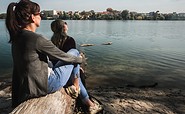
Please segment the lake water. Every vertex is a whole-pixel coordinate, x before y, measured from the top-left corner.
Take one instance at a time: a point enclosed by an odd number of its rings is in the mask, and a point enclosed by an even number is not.
[[[145,82],[158,82],[164,83],[168,86],[174,86],[178,83],[178,87],[183,86],[185,87],[185,33],[184,29],[185,27],[185,21],[107,21],[71,20],[67,20],[68,25],[69,29],[68,34],[73,37],[74,37],[78,45],[78,49],[84,52],[89,60],[87,60],[88,64],[87,69],[90,76],[104,77],[108,78],[110,77],[114,77],[118,79],[124,83]],[[8,34],[5,28],[4,20],[0,20],[0,77],[5,76],[10,76],[12,68],[12,62],[10,46],[7,42],[8,42]],[[49,39],[52,35],[50,28],[51,21],[47,20],[43,20],[40,27],[38,28],[37,32],[42,34]],[[79,45],[84,43],[95,44],[95,46],[85,47],[80,47]],[[102,43],[110,42],[111,41],[113,45],[102,45]]]

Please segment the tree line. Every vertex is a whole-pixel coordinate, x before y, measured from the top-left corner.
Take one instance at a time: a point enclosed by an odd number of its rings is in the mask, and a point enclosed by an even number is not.
[[[166,14],[160,13],[159,12],[159,11],[152,12],[148,13],[141,13],[133,12],[129,12],[129,10],[125,10],[121,11],[114,10],[111,8],[107,8],[106,11],[102,12],[96,12],[93,10],[89,11],[85,11],[79,12],[80,11],[73,12],[71,11],[67,12],[63,11],[59,11],[58,10],[57,15],[54,15],[48,14],[43,11],[41,13],[41,18],[44,20],[51,19],[55,19],[57,18],[65,20],[185,20],[185,13],[179,13],[179,14],[175,12]],[[2,14],[0,14],[0,19],[4,19],[6,18],[6,14],[4,13]]]

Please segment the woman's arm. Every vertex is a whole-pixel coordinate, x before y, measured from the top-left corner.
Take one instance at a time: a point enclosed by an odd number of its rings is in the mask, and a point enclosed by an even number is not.
[[[46,39],[47,38],[41,37],[40,36],[37,40],[36,44],[37,50],[45,54],[50,58],[55,59],[62,60],[66,62],[77,63],[82,63],[82,58],[80,57],[73,56],[62,51],[54,45],[51,41]]]

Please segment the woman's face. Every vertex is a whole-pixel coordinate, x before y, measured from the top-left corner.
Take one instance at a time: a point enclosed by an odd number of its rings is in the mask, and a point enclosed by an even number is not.
[[[68,28],[67,24],[64,24],[64,32],[67,33],[68,29]]]
[[[40,18],[40,13],[36,14],[34,14],[35,20],[36,21],[34,21],[36,26],[39,27],[40,26],[41,16]]]

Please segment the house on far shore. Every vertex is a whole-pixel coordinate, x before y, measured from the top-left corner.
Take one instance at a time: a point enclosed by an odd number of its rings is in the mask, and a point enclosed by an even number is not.
[[[178,13],[178,19],[183,20],[185,20],[185,13]]]
[[[57,19],[59,16],[57,11],[55,10],[45,10],[41,11],[41,14],[42,18],[49,20],[52,19]]]

